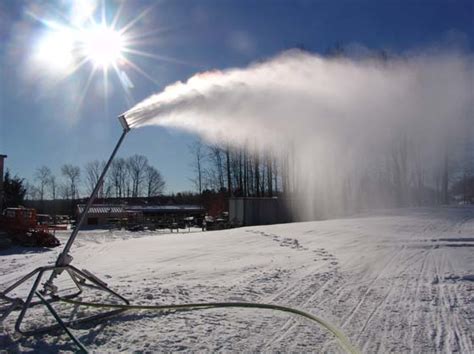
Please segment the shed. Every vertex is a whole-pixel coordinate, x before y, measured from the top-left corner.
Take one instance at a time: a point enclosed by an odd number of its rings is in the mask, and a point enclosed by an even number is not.
[[[85,226],[100,226],[105,227],[115,225],[120,225],[127,222],[131,219],[135,219],[139,217],[139,212],[130,211],[125,209],[123,205],[96,204],[97,205],[92,205],[88,212],[86,221]],[[77,207],[77,217],[84,211],[85,205],[80,203]]]

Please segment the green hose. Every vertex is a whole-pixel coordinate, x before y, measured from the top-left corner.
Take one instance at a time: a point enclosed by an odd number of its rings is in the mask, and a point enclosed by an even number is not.
[[[86,302],[78,301],[69,299],[59,298],[62,302],[77,305],[98,308],[113,308],[127,310],[154,310],[158,311],[171,310],[199,310],[215,308],[252,308],[267,309],[285,312],[301,316],[313,321],[325,328],[336,337],[343,348],[345,350],[349,353],[356,354],[360,353],[349,341],[341,331],[326,321],[318,317],[300,310],[288,307],[270,304],[251,303],[243,302],[221,302],[199,303],[190,304],[168,305],[133,305],[109,304]]]

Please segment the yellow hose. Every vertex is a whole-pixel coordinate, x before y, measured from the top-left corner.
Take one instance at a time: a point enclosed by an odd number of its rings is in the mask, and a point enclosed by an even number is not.
[[[167,305],[140,305],[110,304],[76,301],[76,300],[60,298],[60,301],[75,305],[99,308],[111,308],[127,310],[153,310],[157,311],[174,310],[201,310],[215,308],[252,308],[267,309],[285,312],[301,316],[313,321],[326,329],[336,337],[345,351],[352,354],[359,354],[360,352],[354,347],[340,330],[326,321],[316,316],[300,310],[278,305],[241,302],[222,302],[200,303],[189,304]]]

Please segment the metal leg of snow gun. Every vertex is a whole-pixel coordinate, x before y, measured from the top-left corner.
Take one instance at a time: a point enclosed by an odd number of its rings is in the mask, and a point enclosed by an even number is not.
[[[129,301],[109,288],[106,283],[101,280],[87,270],[80,270],[71,265],[72,257],[69,253],[71,247],[81,227],[85,221],[89,210],[97,196],[98,192],[102,185],[105,175],[126,135],[130,129],[124,117],[120,115],[119,120],[123,128],[123,131],[107,163],[104,168],[92,193],[80,217],[76,227],[72,232],[63,250],[58,257],[54,266],[46,266],[37,268],[23,277],[0,293],[0,299],[11,304],[0,317],[2,321],[14,310],[21,310],[16,322],[15,329],[19,332],[25,334],[31,334],[50,329],[51,327],[45,329],[30,331],[25,331],[21,329],[22,322],[28,309],[33,306],[44,303],[44,299],[41,301],[32,301],[41,283],[42,278],[45,272],[52,272],[49,278],[43,285],[43,289],[39,292],[43,295],[50,295],[48,302],[56,301],[58,290],[54,283],[55,278],[65,270],[73,281],[78,290],[77,292],[66,296],[70,298],[76,297],[82,293],[82,287],[89,287],[107,292],[129,305]],[[8,294],[34,276],[37,276],[25,301],[19,298],[13,298],[7,295]],[[115,313],[122,311],[111,311]],[[79,323],[77,319],[74,323]]]
[[[2,319],[14,310],[21,310],[15,325],[15,330],[23,334],[33,334],[46,331],[58,326],[53,326],[32,330],[24,330],[21,325],[29,308],[38,305],[43,304],[43,301],[32,301],[40,286],[41,280],[46,272],[59,272],[66,271],[75,284],[77,291],[71,294],[62,297],[71,299],[80,295],[83,291],[83,287],[89,287],[105,291],[126,304],[130,304],[128,300],[109,288],[105,283],[89,272],[85,270],[80,270],[71,265],[63,267],[49,266],[43,267],[39,267],[16,282],[0,294],[0,298],[10,303],[11,305]],[[28,280],[36,276],[34,283],[25,301],[18,298],[12,298],[6,295]],[[58,300],[57,293],[57,289],[52,289],[44,290],[39,291],[43,295],[51,295],[47,302],[54,302]],[[78,323],[97,318],[98,315],[73,321],[69,324]],[[111,311],[107,313],[99,315],[102,317],[117,313],[117,311]]]

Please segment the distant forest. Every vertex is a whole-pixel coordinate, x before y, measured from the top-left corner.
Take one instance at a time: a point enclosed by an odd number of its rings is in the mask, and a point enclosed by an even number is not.
[[[57,199],[74,200],[89,195],[98,181],[101,173],[105,165],[105,161],[94,160],[81,167],[70,164],[64,164],[60,169],[60,174],[56,175],[48,166],[42,166],[36,169],[33,183],[25,184],[26,192],[25,199],[30,200],[53,200]],[[112,163],[101,188],[98,194],[98,198],[123,198],[152,197],[162,195],[165,187],[165,182],[158,169],[150,165],[147,158],[142,155],[134,155],[127,158],[116,158]]]
[[[461,203],[474,203],[474,178],[472,162],[466,157],[458,154],[450,156],[447,151],[436,168],[426,168],[417,152],[417,147],[404,136],[398,141],[394,141],[393,149],[389,151],[386,160],[374,171],[367,171],[358,186],[352,186],[347,182],[345,193],[358,193],[365,196],[364,205],[375,207],[376,201],[371,205],[370,197],[371,191],[377,191],[377,196],[386,195],[394,207],[431,205],[440,204],[448,204],[454,201]],[[199,141],[189,146],[193,159],[192,169],[194,174],[191,179],[198,193],[207,190],[220,191],[235,197],[256,197],[293,196],[299,193],[294,173],[291,169],[293,159],[290,148],[285,156],[276,156],[267,151],[252,152],[247,149],[215,144],[208,145]]]

